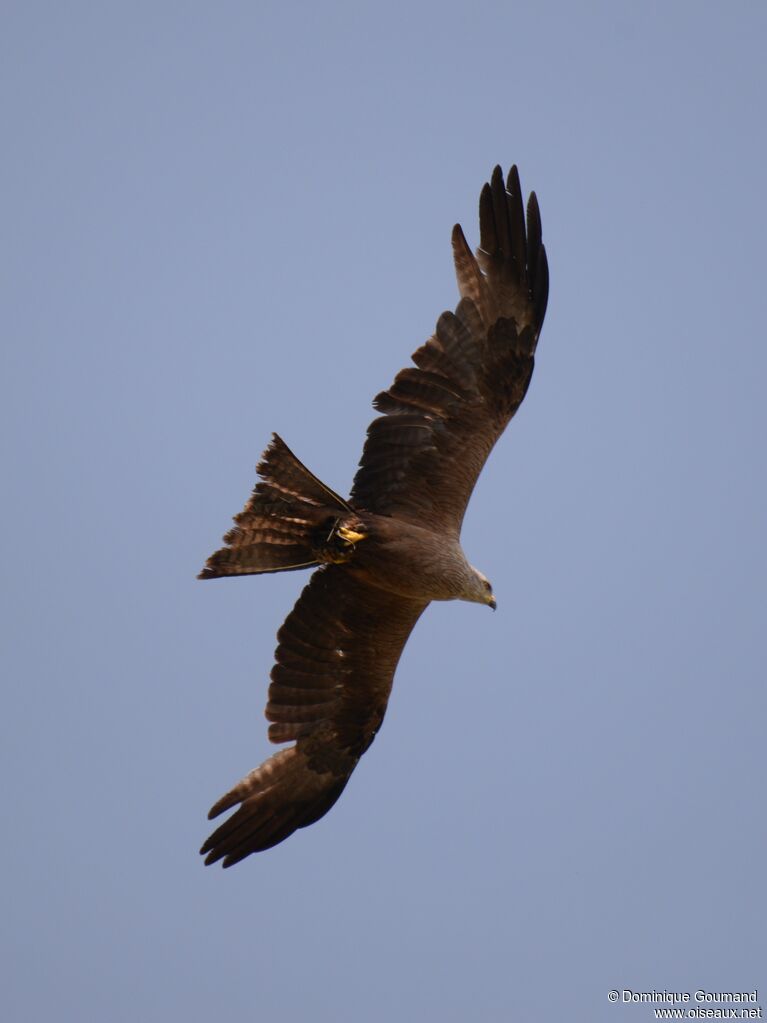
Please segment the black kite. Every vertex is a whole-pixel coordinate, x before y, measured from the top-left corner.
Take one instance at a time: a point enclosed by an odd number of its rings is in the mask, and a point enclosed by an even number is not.
[[[260,481],[224,541],[226,546],[210,557],[200,579],[318,567],[279,632],[266,712],[272,742],[294,741],[249,774],[212,807],[210,819],[239,804],[239,808],[201,847],[207,864],[223,859],[224,868],[272,846],[323,816],[339,798],[354,768],[382,725],[398,659],[415,623],[432,600],[464,599],[496,607],[490,582],[465,559],[459,537],[466,506],[489,452],[522,402],[531,379],[535,350],[548,300],[548,270],[536,194],[529,195],[526,221],[517,169],[513,166],[505,184],[498,166],[479,196],[480,246],[474,258],[459,225],[453,229],[452,241],[460,301],[454,313],[442,313],[433,336],[413,354],[414,365],[401,370],[391,387],[374,398],[374,406],[382,415],[372,421],[348,502],[318,480],[275,434],[257,469]]]

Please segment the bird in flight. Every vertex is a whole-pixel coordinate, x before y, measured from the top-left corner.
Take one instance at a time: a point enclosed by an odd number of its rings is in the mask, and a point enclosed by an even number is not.
[[[275,433],[256,470],[260,479],[221,548],[207,560],[202,579],[317,567],[280,630],[265,713],[272,743],[292,742],[242,779],[210,809],[209,819],[239,807],[201,846],[207,865],[223,859],[224,868],[273,846],[322,817],[337,801],[357,764],[381,728],[398,660],[414,625],[431,601],[460,599],[496,607],[490,581],[467,561],[459,541],[466,505],[488,455],[523,400],[532,376],[536,346],[547,304],[549,278],[537,199],[531,192],[525,213],[516,165],[505,180],[499,166],[479,195],[480,246],[474,257],[458,224],[453,228],[452,243],[460,300],[455,310],[439,316],[434,334],[372,404],[380,414],[370,425],[349,499],[342,498],[313,475]]]

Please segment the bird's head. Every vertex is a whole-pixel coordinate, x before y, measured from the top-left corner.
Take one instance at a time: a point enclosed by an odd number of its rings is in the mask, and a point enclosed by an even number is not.
[[[466,597],[471,601],[488,605],[492,610],[496,610],[496,601],[494,597],[491,583],[483,573],[472,566],[472,581],[470,594]]]

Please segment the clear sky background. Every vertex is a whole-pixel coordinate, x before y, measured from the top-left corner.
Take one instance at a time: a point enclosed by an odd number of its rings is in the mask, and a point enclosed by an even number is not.
[[[8,1021],[366,1021],[651,1020],[651,1008],[608,1004],[609,989],[754,990],[767,1002],[765,963],[765,378],[765,129],[767,8],[761,3],[9,3],[3,5],[0,65],[2,112],[3,466],[3,809],[0,1015]],[[307,578],[302,573],[200,584],[194,577],[254,485],[254,463],[275,429],[332,488],[349,490],[372,401],[456,299],[448,235],[458,219],[477,243],[476,198],[494,164],[515,162],[540,201],[553,286],[529,397],[483,472],[464,526],[464,548],[495,584],[499,612],[464,604],[431,606],[405,649],[384,727],[335,809],[317,825],[229,871],[204,867],[197,855],[211,802],[270,752],[263,712],[276,631]]]

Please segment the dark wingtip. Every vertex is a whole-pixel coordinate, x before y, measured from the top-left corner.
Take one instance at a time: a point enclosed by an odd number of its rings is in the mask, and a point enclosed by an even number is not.
[[[547,307],[549,287],[549,274],[545,246],[541,243],[539,251],[534,294],[534,309],[539,330],[543,323]]]
[[[513,194],[521,194],[521,185],[517,165],[513,164],[511,167],[507,176],[506,185],[506,190]]]
[[[223,813],[242,801],[240,798],[234,794],[234,791],[230,791],[223,796],[212,806],[208,812],[207,819],[212,820],[218,817]]]

